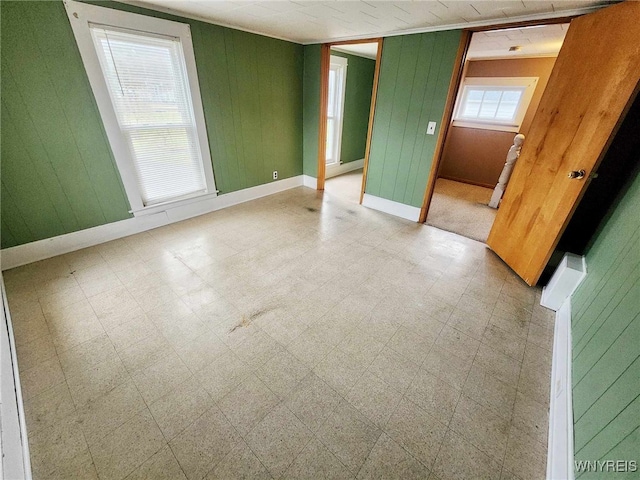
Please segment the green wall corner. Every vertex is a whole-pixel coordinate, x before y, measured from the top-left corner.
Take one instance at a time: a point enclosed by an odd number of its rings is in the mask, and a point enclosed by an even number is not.
[[[62,1],[35,1],[31,2],[1,2],[2,120],[1,168],[2,186],[2,249],[129,218],[129,205]],[[303,138],[303,46],[296,44],[114,2],[91,2],[98,5],[190,24],[216,186],[221,194],[272,182],[272,170],[278,170],[280,180],[302,174]]]
[[[303,103],[304,107],[303,120],[303,174],[313,177],[317,177],[318,148],[318,135],[320,108],[321,52],[321,44],[304,46],[304,72]]]
[[[640,176],[636,173],[635,177],[597,233],[593,244],[586,254],[588,275],[572,297],[572,367],[575,461],[618,460],[638,460],[637,455],[640,450],[640,222]],[[578,478],[599,478],[597,474],[577,473]],[[633,474],[620,474],[620,478],[638,478]]]
[[[416,207],[421,207],[434,154],[450,81],[461,36],[461,30],[447,31],[384,38],[368,171],[365,193]],[[439,123],[435,135],[426,135],[428,121],[435,121]]]

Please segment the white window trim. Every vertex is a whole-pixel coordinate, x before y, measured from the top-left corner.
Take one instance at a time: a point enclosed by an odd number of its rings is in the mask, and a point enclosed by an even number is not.
[[[452,124],[452,126],[512,132],[518,133],[521,126],[536,88],[539,77],[467,77],[463,81],[458,91]],[[497,88],[504,87],[525,87],[519,106],[517,115],[514,122],[501,122],[493,120],[478,120],[460,119],[459,114],[462,107],[462,101],[464,88],[469,86],[492,86]]]
[[[199,85],[189,25],[157,18],[111,9],[69,0],[65,0],[64,3],[97,104],[124,186],[134,216],[146,215],[191,203],[196,199],[203,197],[211,198],[217,196]],[[94,45],[89,26],[89,22],[147,33],[166,35],[180,38],[186,67],[205,179],[207,188],[205,192],[188,197],[148,206],[144,206],[135,173],[133,160],[126,141],[121,133],[106,83]]]
[[[339,108],[337,117],[335,141],[334,150],[332,154],[334,161],[330,163],[325,162],[327,167],[334,167],[340,165],[341,147],[344,113],[344,105],[346,90],[346,83],[348,62],[347,58],[331,55],[330,58],[330,67],[337,65],[339,70],[341,72],[337,87],[339,90],[338,94],[339,98]]]

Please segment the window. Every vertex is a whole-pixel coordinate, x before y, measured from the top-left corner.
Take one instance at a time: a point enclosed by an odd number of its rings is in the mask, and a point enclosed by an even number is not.
[[[343,118],[344,101],[346,82],[347,59],[342,57],[331,55],[330,60],[329,80],[328,85],[327,130],[326,165],[339,165],[340,161],[341,142]]]
[[[66,6],[89,78],[134,214],[149,213],[166,208],[167,204],[208,194],[216,195],[193,54],[188,25],[69,1]]]
[[[518,132],[534,92],[538,77],[526,77],[508,78],[495,77],[491,78],[465,78],[456,103],[453,125],[457,126]]]

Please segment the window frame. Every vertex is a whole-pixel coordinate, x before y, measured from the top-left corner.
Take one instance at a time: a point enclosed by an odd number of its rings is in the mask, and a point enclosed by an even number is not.
[[[64,3],[102,120],[131,208],[130,212],[135,216],[152,214],[196,201],[217,196],[204,115],[190,30],[190,26],[186,24],[78,2],[71,0],[65,0]],[[96,24],[139,32],[140,34],[170,36],[180,39],[184,58],[188,83],[206,186],[205,191],[155,204],[145,206],[138,185],[133,158],[126,140],[120,128],[90,31],[90,24]]]
[[[335,115],[331,117],[327,108],[327,122],[332,118],[335,122],[336,135],[334,137],[334,147],[331,153],[333,161],[330,163],[327,162],[327,158],[325,158],[325,163],[327,167],[333,167],[338,166],[342,163],[340,158],[341,156],[341,147],[344,116],[344,105],[346,94],[346,83],[348,64],[348,58],[335,55],[330,55],[330,70],[335,67],[336,75],[336,89],[337,111]]]
[[[459,88],[454,109],[454,113],[451,126],[512,132],[518,133],[528,109],[539,79],[539,77],[467,77],[463,81]],[[523,92],[519,102],[518,107],[514,121],[503,121],[492,119],[487,120],[463,118],[460,114],[464,106],[465,90],[469,87],[475,87],[485,88],[490,87],[499,90],[505,90],[511,87],[518,87],[523,88]]]

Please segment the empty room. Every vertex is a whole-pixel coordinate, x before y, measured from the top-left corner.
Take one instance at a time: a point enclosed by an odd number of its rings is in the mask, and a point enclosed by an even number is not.
[[[1,277],[2,297],[0,438],[2,478],[11,479],[497,479],[637,478],[640,447],[640,103],[640,3],[632,1],[341,1],[239,0],[21,1],[0,1],[1,111]],[[428,222],[449,157],[447,138],[472,134],[477,125],[498,119],[512,136],[524,130],[508,116],[526,110],[525,97],[537,103],[517,150],[501,152],[491,166],[496,220],[479,241],[453,232],[454,213],[439,209],[440,228]],[[529,62],[527,42],[542,48],[546,31],[562,31],[562,45],[545,45],[554,52],[543,80],[519,86],[512,80],[471,71],[474,35],[496,59],[518,52],[520,62]],[[467,144],[463,158],[481,169],[486,148]],[[477,64],[496,61],[488,52]]]

